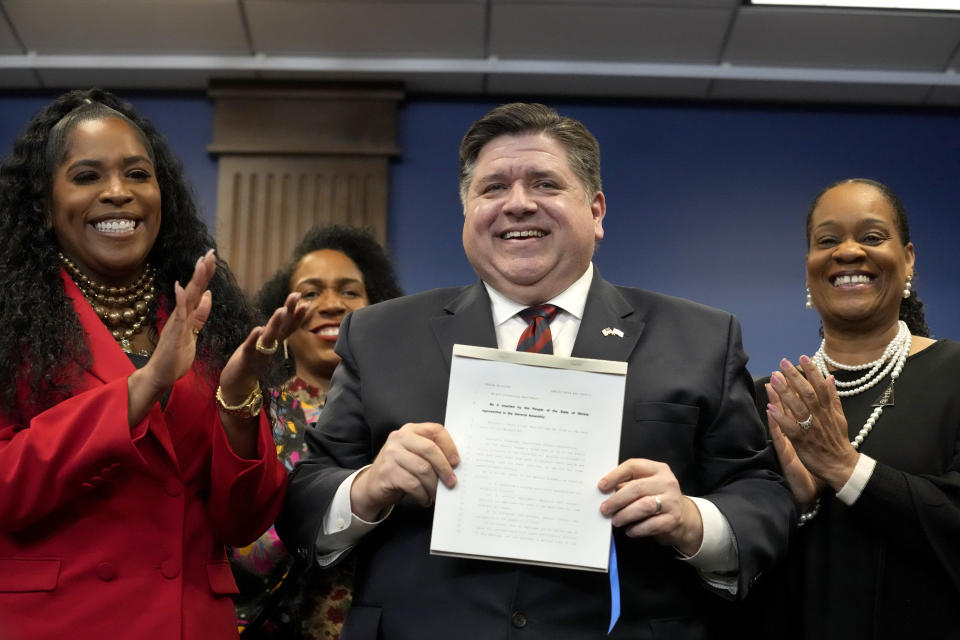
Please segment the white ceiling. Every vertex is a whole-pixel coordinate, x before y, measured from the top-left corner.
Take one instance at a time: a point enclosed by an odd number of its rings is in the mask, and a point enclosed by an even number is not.
[[[118,88],[205,88],[210,78],[329,79],[402,81],[408,93],[481,94],[813,101],[921,105],[960,105],[960,17],[948,13],[745,6],[738,0],[0,0],[0,90],[96,85]]]

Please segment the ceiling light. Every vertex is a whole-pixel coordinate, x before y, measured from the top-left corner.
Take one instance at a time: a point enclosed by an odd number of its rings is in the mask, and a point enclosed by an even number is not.
[[[750,4],[757,5],[774,5],[820,7],[871,8],[879,9],[960,11],[960,1],[951,0],[824,0],[819,2],[810,0],[750,0]]]

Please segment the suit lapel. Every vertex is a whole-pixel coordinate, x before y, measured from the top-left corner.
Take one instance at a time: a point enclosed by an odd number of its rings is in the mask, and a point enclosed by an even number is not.
[[[92,363],[87,372],[104,383],[128,376],[135,371],[135,367],[126,355],[73,281],[65,271],[61,270],[61,276],[64,282],[65,292],[72,302],[83,329],[88,337]]]
[[[596,268],[572,354],[571,356],[619,361],[628,361],[635,348],[644,326],[644,321],[640,315],[615,287],[603,279]],[[464,289],[444,307],[445,314],[431,319],[431,324],[445,363],[449,369],[453,344],[466,344],[496,348],[497,342],[492,320],[489,298],[482,282],[477,283]],[[616,333],[605,329],[616,329],[623,333],[622,337]]]
[[[492,319],[489,297],[482,283],[478,282],[473,285],[465,288],[449,303],[444,308],[445,314],[431,319],[432,327],[447,368],[450,368],[453,344],[464,344],[494,348],[498,345]]]
[[[571,356],[579,357],[629,362],[645,323],[640,315],[615,287],[603,279],[596,267],[573,350]]]

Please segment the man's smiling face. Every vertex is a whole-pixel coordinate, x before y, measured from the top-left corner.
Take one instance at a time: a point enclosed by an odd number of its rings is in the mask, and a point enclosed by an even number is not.
[[[603,237],[602,220],[606,211],[603,192],[588,195],[569,164],[566,149],[552,137],[540,132],[518,135],[505,135],[493,139],[480,151],[464,203],[463,245],[468,259],[479,276],[498,291],[521,304],[536,304],[546,301],[563,291],[586,271],[593,254],[596,242]]]

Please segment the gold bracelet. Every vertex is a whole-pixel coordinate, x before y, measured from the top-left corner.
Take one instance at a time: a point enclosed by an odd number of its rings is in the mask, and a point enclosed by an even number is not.
[[[244,418],[255,417],[259,414],[263,403],[263,396],[258,382],[254,388],[241,404],[233,406],[229,405],[224,401],[222,393],[222,387],[218,386],[216,393],[216,399],[219,406],[226,414]]]

